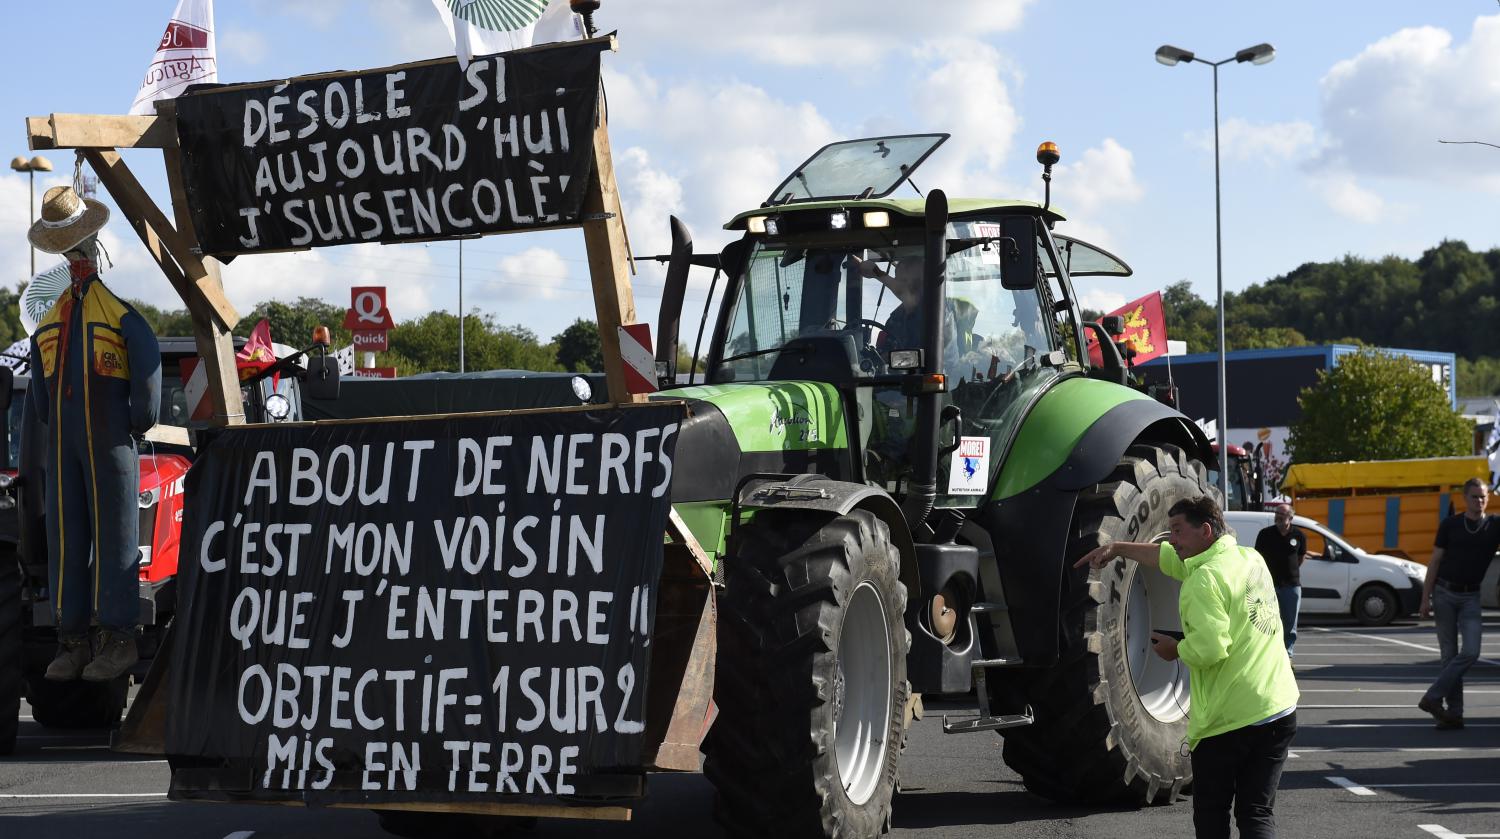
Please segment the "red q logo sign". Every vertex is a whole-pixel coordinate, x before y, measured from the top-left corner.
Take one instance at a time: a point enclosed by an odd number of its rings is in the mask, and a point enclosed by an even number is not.
[[[352,331],[381,331],[393,328],[393,321],[386,307],[386,287],[352,287],[351,292],[351,307],[346,313],[344,327]]]

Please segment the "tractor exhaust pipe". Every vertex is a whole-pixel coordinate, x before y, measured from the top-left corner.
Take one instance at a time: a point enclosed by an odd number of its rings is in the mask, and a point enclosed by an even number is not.
[[[918,396],[913,458],[913,473],[903,505],[903,511],[914,534],[922,527],[933,508],[937,492],[941,395],[946,389],[943,349],[946,302],[946,246],[949,211],[945,193],[940,189],[933,189],[927,195],[925,208],[926,230],[922,299],[924,347],[923,369],[926,386]]]

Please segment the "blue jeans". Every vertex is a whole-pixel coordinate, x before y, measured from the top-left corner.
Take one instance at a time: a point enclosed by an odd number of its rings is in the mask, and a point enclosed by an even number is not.
[[[1454,593],[1438,585],[1432,592],[1432,604],[1440,650],[1442,669],[1436,681],[1429,688],[1423,698],[1437,701],[1446,699],[1446,708],[1450,714],[1461,717],[1463,713],[1463,676],[1480,656],[1482,622],[1480,592]]]
[[[1293,654],[1293,650],[1297,637],[1297,624],[1301,598],[1301,588],[1299,584],[1290,586],[1277,587],[1275,591],[1279,605],[1280,617],[1284,634],[1285,646],[1289,656]]]

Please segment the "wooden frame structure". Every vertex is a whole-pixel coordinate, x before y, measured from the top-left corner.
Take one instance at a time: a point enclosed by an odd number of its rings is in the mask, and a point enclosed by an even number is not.
[[[157,116],[91,115],[60,113],[26,119],[31,150],[74,149],[87,160],[191,314],[198,352],[206,364],[215,425],[233,425],[245,422],[231,331],[241,318],[225,296],[218,261],[203,254],[192,226],[175,123],[175,101],[157,102]],[[653,639],[658,641],[647,689],[648,730],[641,767],[658,771],[698,771],[698,749],[715,714],[712,698],[716,652],[716,606],[712,562],[674,509],[667,526],[661,600]],[[631,283],[632,260],[610,152],[606,111],[602,100],[592,140],[593,163],[585,189],[582,226],[611,404],[644,403],[645,396],[628,393],[619,346],[619,326],[635,322],[637,316]],[[165,701],[160,689],[170,663],[164,655],[152,667],[113,747],[121,751],[160,753],[164,750]],[[386,809],[416,809],[508,815],[620,820],[630,819],[629,806],[576,807],[497,803],[477,805],[380,805]],[[171,217],[157,206],[122,159],[119,149],[161,149],[174,208]]]

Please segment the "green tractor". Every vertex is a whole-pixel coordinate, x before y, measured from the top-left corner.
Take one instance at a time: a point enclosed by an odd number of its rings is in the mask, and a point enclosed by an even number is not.
[[[1098,248],[1052,232],[1063,217],[1049,206],[1053,144],[1038,149],[1048,201],[890,197],[948,136],[928,133],[835,143],[814,154],[758,208],[739,214],[725,226],[745,234],[718,254],[694,254],[688,230],[675,220],[656,354],[665,398],[689,400],[689,416],[680,430],[672,492],[675,509],[716,562],[720,617],[715,722],[704,745],[705,771],[718,790],[718,817],[734,836],[872,836],[887,830],[905,732],[924,694],[978,693],[979,715],[942,721],[948,733],[999,732],[1006,762],[1035,794],[1059,801],[1169,803],[1192,780],[1184,740],[1189,695],[1187,670],[1148,652],[1151,629],[1180,629],[1177,583],[1154,571],[1120,561],[1091,574],[1071,564],[1105,539],[1161,539],[1168,509],[1177,499],[1208,494],[1209,442],[1178,412],[1126,386],[1125,368],[1101,325],[1083,322],[1070,277],[1130,275],[1130,268]],[[679,321],[691,266],[712,266],[725,283],[700,382],[676,385]],[[1106,362],[1091,367],[1084,343],[1089,330],[1098,336]]]

